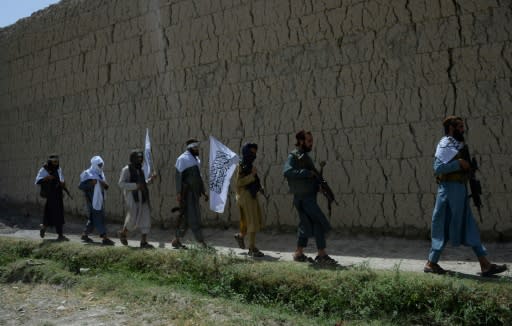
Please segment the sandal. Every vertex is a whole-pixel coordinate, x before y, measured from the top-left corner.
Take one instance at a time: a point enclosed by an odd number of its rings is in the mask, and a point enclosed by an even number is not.
[[[147,242],[141,242],[140,244],[140,248],[145,249],[152,249],[155,247]]]
[[[67,237],[63,235],[59,235],[57,239],[57,241],[62,242],[64,242],[69,241],[69,237],[68,239]]]
[[[178,240],[176,239],[172,241],[171,244],[174,249],[189,249]]]
[[[319,266],[338,266],[338,262],[329,256],[328,255],[324,255],[322,256],[316,256],[315,260],[313,261]]]
[[[502,265],[491,264],[490,268],[486,271],[483,271],[479,274],[483,277],[487,277],[504,272],[505,271],[508,269],[506,264]]]
[[[295,255],[293,256],[293,260],[297,262],[309,262],[311,263],[315,261],[310,257],[309,257],[304,254],[300,254],[299,256]]]
[[[432,263],[432,266],[429,266],[425,265],[424,268],[424,273],[430,273],[437,274],[441,275],[446,273],[447,271],[442,268],[436,263]]]
[[[234,235],[234,237],[237,242],[240,249],[244,249],[246,248],[245,246],[244,239],[241,235],[237,233],[237,234]]]
[[[84,234],[81,236],[81,240],[86,243],[92,243],[93,241],[88,235]]]
[[[107,246],[114,246],[115,244],[112,240],[108,238],[104,238],[102,241],[102,245]]]
[[[257,248],[252,248],[254,249],[249,249],[248,255],[252,257],[258,257],[256,258],[264,257],[264,254]]]
[[[120,241],[123,245],[127,246],[128,244],[127,237],[126,233],[125,233],[121,231],[119,231],[118,234]]]

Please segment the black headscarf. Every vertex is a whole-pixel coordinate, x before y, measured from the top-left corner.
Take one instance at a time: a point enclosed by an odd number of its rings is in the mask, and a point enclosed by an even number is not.
[[[256,154],[252,152],[252,148],[257,150],[258,148],[257,144],[253,143],[247,143],[243,145],[242,150],[242,157],[240,163],[241,166],[243,171],[241,172],[245,175],[247,175],[252,172],[253,163],[256,158]]]
[[[145,184],[141,191],[142,193],[142,202],[145,203],[149,198],[149,192],[146,183],[145,177],[142,168],[141,158],[143,158],[143,152],[139,150],[135,150],[131,152],[130,157],[129,169],[130,175],[130,182],[140,184]],[[139,195],[137,190],[132,192],[135,202],[139,202]]]
[[[59,160],[59,156],[55,154],[53,154],[49,156],[47,161],[44,167],[50,174],[55,173],[58,171],[59,167],[59,163],[55,164],[52,162],[56,160],[58,161]]]
[[[240,161],[240,173],[243,177],[249,175],[252,171],[253,167],[253,163],[256,158],[256,154],[252,152],[252,149],[258,149],[258,145],[254,143],[246,143],[242,148],[242,157]],[[247,185],[246,188],[251,194],[255,198],[257,194],[262,188],[261,183],[259,177],[255,174],[255,181]]]

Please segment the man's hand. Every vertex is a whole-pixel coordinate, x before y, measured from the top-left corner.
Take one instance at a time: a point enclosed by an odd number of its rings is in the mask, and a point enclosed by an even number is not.
[[[98,180],[92,179],[90,181],[92,185],[96,185],[97,181]]]
[[[180,203],[181,203],[182,199],[181,193],[178,193],[176,197],[177,202]]]
[[[315,171],[314,170],[310,170],[310,177],[314,179],[319,178],[319,174]]]
[[[256,167],[253,166],[251,172],[251,173],[254,177],[257,173],[257,171]],[[206,197],[206,194],[205,195]]]
[[[137,183],[137,190],[140,190],[144,189],[145,185],[144,183]]]
[[[470,163],[465,160],[461,159],[459,159],[459,164],[462,170],[467,171],[468,171],[472,168],[471,167]]]
[[[203,195],[205,199],[205,202],[208,202],[209,198],[209,196],[204,192],[203,191]]]
[[[101,186],[102,184],[103,189],[108,189],[109,187],[108,183],[105,182],[100,180]]]
[[[147,183],[148,183],[152,182],[155,178],[156,180],[158,176],[156,173],[154,173],[148,178]]]

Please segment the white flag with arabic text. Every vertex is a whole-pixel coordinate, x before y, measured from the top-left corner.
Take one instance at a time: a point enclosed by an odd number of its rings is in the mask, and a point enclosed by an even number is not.
[[[210,210],[219,213],[223,213],[227,199],[227,196],[231,178],[236,168],[236,166],[239,160],[238,155],[226,146],[220,142],[214,137],[210,136],[209,172]]]
[[[145,144],[144,153],[143,170],[145,177],[146,181],[147,180],[151,177],[152,169],[153,164],[151,154],[151,144],[149,136],[149,132],[148,128],[146,129]]]

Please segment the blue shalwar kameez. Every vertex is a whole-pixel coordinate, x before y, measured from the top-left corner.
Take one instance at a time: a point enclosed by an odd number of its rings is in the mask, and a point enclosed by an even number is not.
[[[485,247],[481,244],[479,230],[470,207],[467,186],[467,182],[455,181],[440,181],[439,183],[435,206],[433,211],[431,236],[432,242],[428,260],[433,263],[438,263],[442,251],[448,242],[455,246],[463,245],[472,247],[477,257],[486,256],[487,254]],[[453,157],[446,163],[446,156],[438,155],[439,151],[439,146],[434,159],[433,168],[436,176],[446,175],[457,171],[461,172],[459,161]],[[439,144],[446,143],[447,138],[453,143],[455,141],[452,137],[444,137]]]

